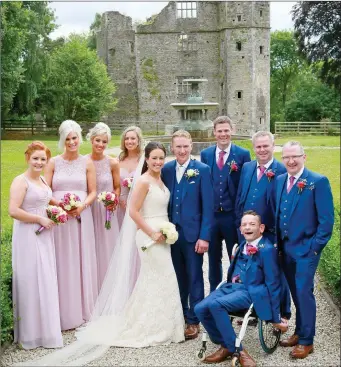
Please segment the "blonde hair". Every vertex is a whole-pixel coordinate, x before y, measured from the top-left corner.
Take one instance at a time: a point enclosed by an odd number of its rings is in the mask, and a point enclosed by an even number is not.
[[[64,150],[66,138],[72,132],[76,133],[78,136],[80,145],[83,141],[82,136],[81,131],[82,133],[82,130],[80,126],[76,121],[72,120],[66,120],[61,123],[61,124],[59,128],[59,132],[60,138],[58,144],[59,151],[60,150]]]
[[[88,140],[92,140],[95,137],[101,135],[107,135],[109,143],[111,139],[111,131],[108,125],[102,122],[98,122],[93,128],[91,128],[86,136],[87,141]]]
[[[137,149],[139,156],[143,150],[143,140],[142,131],[139,127],[135,126],[128,126],[123,132],[121,136],[121,145],[120,143],[121,152],[119,155],[119,161],[123,161],[128,155],[128,151],[126,147],[125,146],[125,138],[127,133],[132,131],[136,133],[138,140],[138,144]]]
[[[189,132],[185,130],[180,129],[180,130],[175,131],[172,136],[172,143],[174,139],[174,138],[179,137],[183,137],[189,139],[192,143],[192,138]]]

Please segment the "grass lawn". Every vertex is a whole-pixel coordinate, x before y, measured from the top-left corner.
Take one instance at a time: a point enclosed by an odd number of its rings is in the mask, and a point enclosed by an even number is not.
[[[282,145],[286,142],[290,140],[292,140],[299,141],[302,145],[306,147],[311,146],[336,147],[340,147],[340,137],[338,136],[308,136],[304,135],[298,136],[284,136],[280,135],[282,136],[277,137],[275,141],[276,145]]]

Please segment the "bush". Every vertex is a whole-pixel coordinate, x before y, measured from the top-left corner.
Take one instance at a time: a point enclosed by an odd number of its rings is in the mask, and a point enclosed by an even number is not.
[[[11,231],[7,231],[2,233],[1,238],[1,277],[0,284],[1,290],[0,299],[1,321],[1,344],[7,342],[11,342],[13,339],[13,322],[12,299],[12,275],[11,252],[11,241],[12,235]]]
[[[340,207],[336,205],[335,210],[335,222],[333,232],[331,239],[323,251],[319,265],[319,272],[321,275],[324,283],[326,284],[329,291],[337,300],[340,300],[341,292],[340,269]]]

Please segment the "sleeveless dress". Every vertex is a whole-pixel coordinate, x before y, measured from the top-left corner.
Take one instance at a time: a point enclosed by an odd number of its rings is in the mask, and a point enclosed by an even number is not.
[[[59,293],[59,300],[62,330],[74,329],[89,320],[92,311],[98,294],[97,266],[94,229],[91,209],[90,207],[82,211],[80,224],[76,218],[72,217],[63,225],[54,227],[54,237],[56,250],[57,270]],[[76,160],[70,161],[66,161],[60,156],[54,157],[55,167],[52,183],[53,198],[61,200],[66,193],[73,193],[78,195],[83,202],[87,196],[86,164],[88,157],[80,155]]]
[[[24,349],[31,349],[39,347],[52,348],[63,347],[63,342],[60,324],[55,250],[52,230],[44,229],[39,236],[34,233],[41,225],[34,223],[27,223],[14,219],[12,242],[13,293],[14,327],[14,342],[20,343]],[[21,208],[29,213],[46,217],[46,208],[52,196],[51,189],[41,177],[46,187],[42,188],[23,176],[28,186]]]
[[[121,199],[125,200],[126,201],[128,197],[130,189],[127,187],[123,186],[123,182],[125,178],[130,177],[134,178],[135,170],[129,173],[126,169],[121,167],[120,170],[120,177],[121,195]],[[120,228],[121,228],[126,211],[126,210],[122,208],[119,206],[117,210],[118,223]]]
[[[110,262],[111,256],[119,234],[119,229],[116,211],[112,212],[111,225],[111,229],[107,230],[105,227],[106,210],[102,202],[98,202],[96,198],[91,207],[93,218],[95,234],[96,253],[97,259],[98,281],[98,289],[100,289],[107,271],[108,266]],[[110,166],[110,158],[106,156],[101,160],[93,160],[96,170],[96,175],[97,195],[102,191],[110,192],[114,191],[112,174]]]
[[[168,344],[172,342],[180,342],[184,340],[184,321],[177,280],[171,257],[170,245],[164,244],[154,244],[144,252],[140,249],[143,245],[148,243],[152,240],[141,229],[136,232],[136,244],[141,260],[141,270],[134,289],[126,305],[121,313],[113,316],[102,316],[93,323],[88,324],[86,332],[82,335],[82,330],[76,335],[81,342],[106,346],[131,347],[139,348],[164,344]],[[158,185],[151,185],[141,209],[141,214],[147,222],[155,231],[159,230],[162,223],[169,222],[167,212],[168,203],[170,196],[169,190],[165,187],[164,192]]]

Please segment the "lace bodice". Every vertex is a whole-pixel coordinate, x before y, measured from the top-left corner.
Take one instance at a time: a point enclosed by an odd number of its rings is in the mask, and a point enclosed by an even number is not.
[[[167,210],[170,197],[170,192],[165,185],[163,190],[156,184],[149,184],[149,190],[143,204],[141,209],[141,213],[144,218],[163,217],[168,215]]]
[[[101,160],[93,160],[94,166],[95,164],[96,174],[96,181],[97,193],[104,191],[108,191],[112,192],[114,191],[112,174],[110,166],[110,158],[106,156]]]
[[[55,157],[54,160],[55,164],[54,173],[52,181],[52,188],[53,192],[60,191],[67,191],[71,192],[76,191],[82,191],[87,192],[86,164],[88,157],[80,155],[76,160],[70,161],[65,160],[60,156]]]

